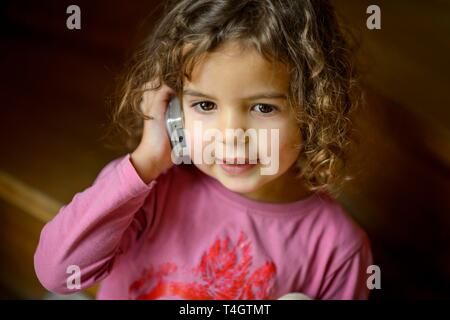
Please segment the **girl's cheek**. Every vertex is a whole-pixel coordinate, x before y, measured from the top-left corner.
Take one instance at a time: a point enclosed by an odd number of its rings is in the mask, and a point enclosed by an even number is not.
[[[192,162],[200,168],[212,163],[214,159],[212,153],[207,150],[212,148],[206,149],[211,142],[205,134],[205,131],[209,129],[208,123],[201,120],[197,118],[193,118],[185,117],[185,130],[186,142],[188,149],[189,154]]]
[[[269,149],[277,147],[280,151],[285,150],[291,145],[300,143],[300,131],[293,125],[287,121],[278,121],[271,124],[267,130],[267,140],[269,147]]]
[[[280,130],[279,142],[279,146],[280,166],[283,166],[284,162],[289,162],[289,166],[293,159],[297,159],[299,155],[299,152],[302,142],[300,131],[290,126],[287,130]]]
[[[184,113],[184,130],[186,141],[187,148],[192,161],[194,161],[193,154],[194,156],[194,146],[195,142],[194,137],[194,120],[192,116],[192,111],[190,110],[185,110]]]

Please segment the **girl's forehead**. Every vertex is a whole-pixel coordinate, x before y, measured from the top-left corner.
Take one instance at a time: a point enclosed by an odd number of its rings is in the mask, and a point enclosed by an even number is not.
[[[253,65],[258,64],[259,67],[263,67],[266,69],[271,69],[279,71],[287,71],[288,67],[283,63],[274,59],[268,60],[257,50],[252,46],[244,44],[242,41],[236,40],[229,40],[219,45],[214,51],[206,52],[202,52],[197,55],[196,58],[198,62],[204,62],[208,60],[223,60],[226,62],[234,62],[241,61],[246,64],[250,63]],[[190,50],[194,49],[194,44],[188,43],[182,46],[182,56],[186,55]]]
[[[255,83],[262,83],[266,84],[271,83],[279,87],[284,87],[289,80],[288,77],[289,73],[287,67],[279,61],[267,61],[257,50],[249,48],[244,48],[238,44],[234,43],[229,43],[221,46],[213,52],[204,53],[199,57],[192,69],[191,80],[185,82],[208,82],[212,80],[217,81],[232,81],[243,82],[250,86],[250,82]]]

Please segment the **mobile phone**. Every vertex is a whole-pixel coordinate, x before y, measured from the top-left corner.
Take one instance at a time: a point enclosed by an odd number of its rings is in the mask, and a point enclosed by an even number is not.
[[[187,147],[185,135],[184,130],[183,112],[182,112],[180,100],[175,96],[170,101],[165,114],[165,121],[168,134],[172,148],[173,154],[176,158],[174,159],[175,164],[179,164],[186,156],[186,151]]]

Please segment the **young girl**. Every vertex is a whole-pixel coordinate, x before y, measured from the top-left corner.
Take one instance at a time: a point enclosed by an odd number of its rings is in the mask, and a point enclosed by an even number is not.
[[[329,194],[338,187],[343,175],[345,151],[350,139],[350,113],[358,101],[354,84],[355,74],[348,45],[336,21],[333,9],[327,1],[309,0],[183,0],[170,2],[164,15],[138,54],[124,85],[124,94],[115,116],[138,141],[127,154],[109,163],[99,174],[92,186],[75,195],[43,229],[34,259],[36,273],[43,286],[54,292],[66,294],[85,289],[101,281],[97,299],[277,299],[289,293],[302,293],[313,299],[366,299],[368,294],[366,269],[373,262],[368,237]],[[207,143],[201,138],[209,128],[223,134],[214,144],[226,147],[237,144],[229,129],[277,130],[276,139],[267,139],[258,144],[257,157],[251,160],[245,141],[243,153],[227,155],[212,152],[208,160],[192,157],[194,144],[205,150]],[[176,96],[182,101],[184,125],[193,164],[173,165],[164,116],[169,101]],[[261,155],[268,150],[278,169],[270,174],[262,174],[263,164]],[[79,276],[79,286],[68,286],[73,276]]]

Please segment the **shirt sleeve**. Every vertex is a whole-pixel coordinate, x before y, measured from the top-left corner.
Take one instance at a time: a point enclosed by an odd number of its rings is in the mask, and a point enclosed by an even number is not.
[[[62,207],[54,218],[45,225],[41,232],[39,242],[34,255],[34,266],[37,277],[43,286],[50,291],[62,294],[74,293],[79,290],[84,290],[105,278],[109,273],[117,255],[127,250],[139,234],[145,227],[148,219],[143,208],[143,204],[156,183],[155,180],[146,185],[139,176],[131,162],[129,153],[125,156],[116,159],[103,168],[92,185],[83,191],[76,194],[70,202]],[[76,290],[68,288],[67,280],[74,265],[80,268],[80,288]]]
[[[327,275],[324,281],[323,289],[318,299],[329,300],[364,300],[368,299],[370,291],[367,285],[368,274],[367,273],[367,267],[373,264],[373,259],[370,246],[370,242],[365,234],[362,240],[361,244],[348,256],[341,262],[337,264],[335,268]]]

